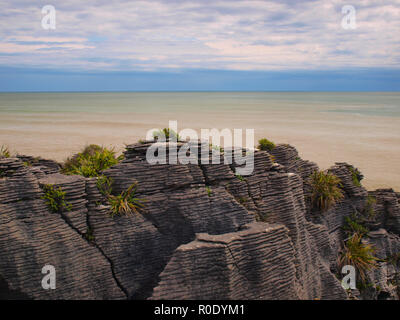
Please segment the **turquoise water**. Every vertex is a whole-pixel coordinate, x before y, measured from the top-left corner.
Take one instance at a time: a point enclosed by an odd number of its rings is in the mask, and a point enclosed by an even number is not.
[[[263,111],[299,111],[303,109],[309,111],[393,117],[400,117],[400,92],[374,93],[356,92],[352,93],[346,92],[328,92],[324,93],[318,92],[100,92],[98,93],[0,93],[0,113],[74,113],[78,112],[113,113],[161,113],[186,112],[231,111],[240,112]]]

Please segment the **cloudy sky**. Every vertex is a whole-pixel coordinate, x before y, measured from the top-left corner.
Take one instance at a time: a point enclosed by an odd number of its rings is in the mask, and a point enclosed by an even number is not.
[[[126,1],[120,0],[64,1],[0,0],[0,90],[182,90],[287,90],[305,90],[334,90],[355,89],[400,90],[400,0],[386,1],[379,0],[347,1],[330,0],[324,1],[211,1],[207,0],[197,1]],[[43,5],[53,5],[56,10],[56,30],[42,28]],[[355,7],[356,29],[345,29],[342,25],[344,4]]]

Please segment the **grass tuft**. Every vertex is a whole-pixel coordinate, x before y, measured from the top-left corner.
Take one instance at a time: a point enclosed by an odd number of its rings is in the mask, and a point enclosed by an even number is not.
[[[169,128],[164,128],[161,130],[157,130],[153,132],[153,138],[157,141],[161,141],[174,140],[179,141],[180,139],[179,135],[173,130]]]
[[[116,154],[113,148],[110,149],[96,145],[92,144],[93,145],[86,146],[83,151],[72,157],[66,160],[62,167],[62,173],[70,175],[81,175],[87,177],[96,177],[100,175],[103,170],[107,169],[116,164],[124,158],[121,156],[116,158]]]
[[[361,281],[365,283],[366,277],[366,272],[371,269],[376,268],[376,263],[379,259],[374,256],[376,250],[372,245],[366,244],[362,242],[362,235],[356,233],[345,242],[340,256],[339,257],[339,266],[342,267],[345,265],[351,265],[355,267],[358,272]]]
[[[258,141],[258,149],[265,151],[271,151],[277,146],[273,142],[265,138],[263,138]]]
[[[60,213],[64,211],[64,209],[70,211],[72,207],[70,203],[68,203],[65,199],[66,192],[62,191],[61,187],[56,188],[52,185],[44,185],[43,190],[44,190],[44,194],[41,198],[47,201],[46,202],[46,203],[51,211],[55,213]]]
[[[349,234],[353,234],[356,233],[361,235],[362,236],[367,235],[369,231],[369,229],[363,225],[362,219],[354,213],[349,217],[345,217],[345,224],[343,228],[344,231]]]
[[[0,158],[9,158],[11,155],[11,153],[9,149],[6,145],[1,145],[0,148]]]
[[[238,200],[241,205],[243,205],[249,201],[250,200],[246,197],[239,197],[239,199]]]
[[[126,191],[122,191],[120,195],[109,195],[108,198],[109,203],[111,206],[111,216],[118,215],[127,215],[133,213],[138,213],[144,206],[142,202],[145,200],[134,197],[137,188],[136,184],[132,184]]]
[[[209,197],[212,195],[212,191],[210,187],[208,186],[205,187],[205,188]]]
[[[349,170],[351,174],[352,178],[353,184],[358,187],[361,187],[361,181],[363,178],[363,176],[358,169],[351,167],[349,167]]]
[[[340,179],[336,176],[332,174],[321,171],[316,171],[311,175],[310,180],[312,191],[311,199],[314,206],[323,211],[327,210],[341,199],[344,197],[343,192],[340,188],[341,184]]]
[[[364,215],[365,213],[367,217],[371,219],[372,217],[373,219],[376,215],[375,209],[374,208],[376,203],[376,199],[374,196],[368,195],[366,202],[366,204],[364,208]]]
[[[94,242],[95,241],[95,237],[93,233],[93,230],[92,229],[88,227],[86,233],[84,233],[84,236],[86,240],[90,242]]]
[[[112,190],[112,182],[113,184],[112,178],[110,178],[104,175],[100,175],[97,179],[96,185],[99,191],[103,196],[107,196],[107,197],[111,194]]]

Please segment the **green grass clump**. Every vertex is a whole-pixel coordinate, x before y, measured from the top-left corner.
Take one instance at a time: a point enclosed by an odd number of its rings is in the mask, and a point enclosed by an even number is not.
[[[224,151],[224,150],[221,146],[210,144],[211,149],[218,151],[221,153],[225,152]]]
[[[313,205],[323,211],[326,211],[338,201],[344,197],[343,192],[340,188],[341,184],[340,179],[336,176],[332,174],[321,171],[317,171],[312,174],[310,178],[310,182],[312,190],[311,198]]]
[[[112,218],[115,215],[120,215],[134,213],[139,213],[139,210],[143,208],[144,206],[142,202],[145,200],[137,198],[136,199],[135,195],[137,187],[136,183],[132,184],[126,191],[122,191],[119,195],[112,195],[112,188],[113,180],[105,175],[100,175],[97,179],[96,185],[100,193],[106,198],[108,202],[111,207],[110,214]]]
[[[243,176],[240,175],[236,175],[237,178],[241,181],[245,181],[245,178],[244,180]]]
[[[352,178],[353,184],[358,187],[361,187],[361,180],[363,179],[363,175],[358,171],[358,169],[351,167],[349,167],[349,170],[351,174]]]
[[[359,274],[362,282],[365,282],[366,278],[366,272],[371,269],[376,267],[377,259],[374,254],[376,250],[370,245],[362,242],[362,235],[356,233],[346,241],[344,245],[340,256],[339,257],[339,266],[342,267],[345,265],[351,265],[355,267]]]
[[[273,142],[265,138],[263,138],[258,141],[258,149],[265,151],[271,151],[277,146]]]
[[[143,200],[135,197],[136,188],[137,190],[136,184],[132,184],[126,191],[122,191],[120,195],[109,195],[108,200],[111,207],[111,216],[118,215],[123,215],[123,214],[127,215],[133,213],[137,213],[145,206],[142,204]]]
[[[364,208],[364,212],[367,216],[369,218],[373,218],[377,215],[376,214],[374,207],[376,203],[376,198],[373,196],[369,195],[367,198],[365,207]]]
[[[4,145],[1,145],[0,150],[0,158],[9,158],[11,155],[11,153],[8,147]]]
[[[93,234],[93,230],[91,228],[87,228],[87,230],[85,234],[84,235],[85,239],[90,242],[94,242],[95,240],[95,238]]]
[[[361,235],[362,236],[367,235],[369,231],[368,227],[363,226],[363,222],[362,221],[356,214],[353,214],[349,217],[345,217],[345,224],[343,228],[348,234],[352,234],[356,233]]]
[[[84,148],[84,150],[71,158],[67,159],[63,165],[62,169],[62,173],[72,175],[81,175],[87,177],[96,177],[100,175],[102,171],[118,163],[122,158],[122,156],[116,157],[115,149],[110,149],[96,145],[92,144]]]
[[[208,186],[205,187],[205,188],[209,197],[212,195],[212,191],[210,187]]]
[[[112,190],[112,179],[104,175],[102,175],[97,178],[96,185],[100,193],[105,196],[109,196],[111,194]]]
[[[40,163],[40,159],[42,158],[39,157],[33,157],[32,159],[24,161],[23,164],[24,166],[29,167],[33,166],[34,164],[38,164]]]
[[[56,188],[52,185],[44,185],[43,190],[44,190],[44,194],[41,198],[47,201],[46,202],[46,203],[51,211],[55,213],[60,213],[64,211],[64,209],[70,211],[72,207],[70,203],[68,203],[65,199],[66,192],[62,191],[61,187]]]
[[[170,139],[173,140],[179,141],[180,138],[178,134],[173,130],[169,128],[163,128],[162,130],[158,130],[153,132],[153,137],[155,140],[166,141]]]

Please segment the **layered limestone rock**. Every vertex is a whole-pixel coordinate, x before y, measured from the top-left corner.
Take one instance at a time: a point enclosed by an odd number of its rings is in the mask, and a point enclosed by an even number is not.
[[[42,197],[43,194],[35,175],[18,159],[0,159],[0,168],[4,174],[0,181],[0,297],[4,299],[10,298],[33,299],[121,299],[127,298],[114,279],[109,262],[95,247],[91,245],[57,213],[51,213]],[[56,290],[45,290],[42,286],[42,268],[46,265],[51,265],[55,267],[56,273]],[[52,182],[62,184],[56,179],[48,179]]]
[[[305,181],[314,171],[318,170],[318,166],[314,163],[310,161],[301,159],[296,148],[290,145],[286,144],[278,144],[271,152],[271,154],[275,159],[276,162],[284,166],[285,166],[287,172],[291,172],[299,174]]]
[[[399,299],[400,289],[399,290],[400,278],[400,238],[393,234],[389,233],[384,229],[382,228],[369,233],[368,242],[376,248],[376,256],[378,259],[378,267],[368,272],[369,282],[366,288],[362,291],[361,298],[368,299]]]
[[[131,299],[140,299],[149,297],[158,280],[158,276],[164,268],[176,248],[182,244],[194,240],[196,233],[220,234],[237,231],[241,227],[255,220],[253,215],[237,202],[235,198],[223,188],[217,187],[212,187],[207,191],[202,169],[198,166],[192,165],[152,165],[145,161],[145,149],[140,143],[137,150],[128,145],[124,161],[103,173],[113,180],[113,192],[117,194],[126,189],[135,182],[138,186],[136,196],[145,201],[145,210],[139,215],[116,217],[112,220],[107,213],[107,207],[99,207],[89,210],[89,223],[94,232],[97,246],[113,261],[115,273]],[[231,179],[235,177],[227,165],[229,178],[220,172],[221,179]]]
[[[376,227],[384,228],[389,231],[398,235],[400,235],[400,211],[399,198],[397,194],[391,189],[379,189],[375,191],[369,192],[369,195],[373,197],[376,201],[374,204],[375,217]]]
[[[85,178],[78,176],[68,176],[57,173],[53,174],[50,174],[38,180],[39,186],[43,187],[46,185],[50,185],[57,189],[59,188],[66,193],[65,200],[70,208],[63,210],[60,214],[72,228],[76,229],[81,234],[86,233],[87,229],[86,217],[87,213],[86,203],[87,204],[85,189],[86,183]]]
[[[17,155],[17,158],[21,160],[24,164],[25,165],[31,167],[32,171],[36,176],[41,177],[42,177],[47,174],[58,173],[61,167],[60,164],[55,161],[46,159],[43,159],[39,157],[35,157],[24,155]]]
[[[108,199],[98,190],[98,179],[61,175],[55,163],[25,157],[0,159],[0,292],[6,297],[21,296],[34,299],[147,299],[346,299],[347,295],[338,278],[337,259],[346,236],[343,229],[345,218],[355,213],[375,212],[368,221],[372,231],[369,239],[377,248],[381,260],[394,259],[399,251],[400,206],[399,195],[391,190],[379,190],[369,193],[354,180],[355,168],[342,162],[337,164],[329,170],[341,179],[345,197],[323,214],[311,206],[309,176],[319,168],[314,163],[301,159],[293,146],[279,144],[272,152],[256,151],[252,154],[245,150],[240,152],[244,155],[254,155],[254,171],[249,175],[239,175],[237,169],[243,168],[242,164],[224,163],[229,151],[217,156],[221,161],[217,164],[199,162],[200,156],[213,155],[213,149],[201,154],[201,143],[194,149],[186,150],[183,142],[167,142],[163,145],[176,147],[176,152],[166,151],[166,164],[149,164],[145,155],[153,141],[127,145],[124,160],[102,173],[112,180],[112,195],[118,195],[134,184],[138,186],[135,195],[146,205],[139,213],[111,217]],[[361,298],[395,298],[399,268],[383,261],[370,275],[374,285],[374,294],[357,296]],[[65,200],[72,208],[52,213],[42,198],[43,189],[48,184],[65,191]],[[44,290],[40,284],[42,278],[41,269],[45,264],[55,265],[57,272],[57,290]],[[182,151],[192,160],[187,164],[171,163],[172,156]]]
[[[174,254],[160,276],[161,280],[155,290],[151,299],[296,299],[295,263],[293,246],[286,228],[282,225],[253,222],[239,231],[220,235],[198,234],[195,240],[187,244],[182,245],[175,250]]]

